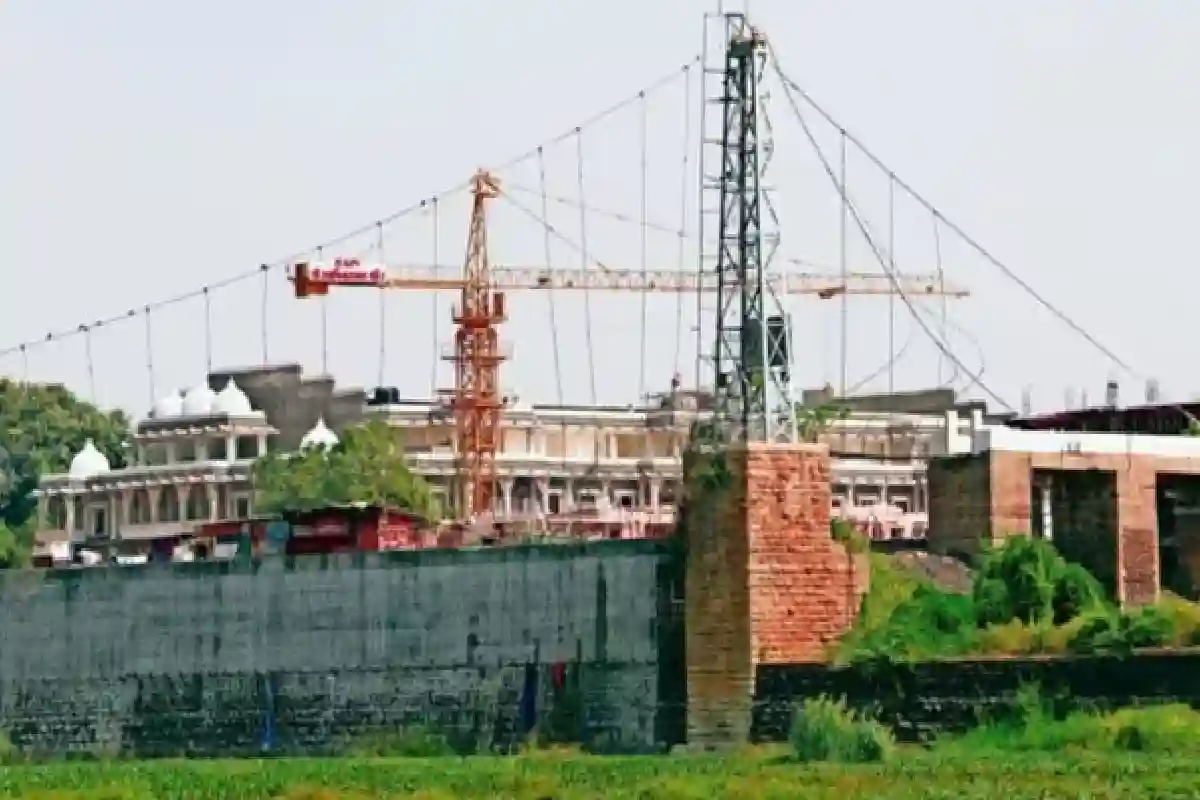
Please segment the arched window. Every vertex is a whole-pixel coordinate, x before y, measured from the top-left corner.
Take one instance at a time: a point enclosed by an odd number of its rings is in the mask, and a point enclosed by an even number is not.
[[[134,490],[130,500],[131,505],[129,512],[130,524],[146,524],[152,522],[152,511],[149,494],[145,488]]]
[[[54,530],[62,530],[66,528],[67,507],[64,498],[60,495],[52,495],[46,498],[46,524],[49,529]]]
[[[187,497],[187,514],[186,518],[193,521],[198,520],[208,520],[210,515],[210,507],[208,495],[206,486],[193,485],[189,489]]]
[[[179,495],[175,486],[168,485],[161,489],[158,500],[157,521],[162,522],[176,522],[180,520],[180,508]]]

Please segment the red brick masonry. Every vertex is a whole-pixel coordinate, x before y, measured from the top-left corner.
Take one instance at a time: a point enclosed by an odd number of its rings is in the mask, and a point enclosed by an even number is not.
[[[687,540],[686,615],[689,742],[702,746],[743,742],[748,736],[754,672],[756,665],[822,661],[829,646],[852,626],[867,585],[867,560],[853,556],[830,536],[830,470],[828,448],[822,445],[784,445],[750,444],[723,454],[728,479],[720,486],[696,482],[695,475],[709,468],[710,460],[690,470],[687,478]]]

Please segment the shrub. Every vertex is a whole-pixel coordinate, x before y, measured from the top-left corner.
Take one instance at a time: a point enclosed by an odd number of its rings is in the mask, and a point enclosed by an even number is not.
[[[1069,643],[1069,650],[1078,653],[1111,652],[1126,653],[1138,648],[1161,647],[1171,643],[1176,635],[1173,618],[1158,606],[1147,606],[1124,612],[1099,611],[1083,616],[1083,621]]]
[[[973,592],[978,623],[982,626],[1005,623],[1014,619],[1027,623],[1045,623],[1062,624],[1084,613],[1104,605],[1104,592],[1097,580],[1082,566],[1066,562],[1049,542],[1025,536],[1013,536],[1007,538],[1002,546],[985,556]]]
[[[1163,613],[1170,619],[1173,632],[1171,644],[1180,647],[1200,645],[1200,604],[1188,601],[1169,592],[1165,592],[1158,606]]]
[[[456,755],[456,751],[445,736],[426,726],[411,726],[375,732],[358,737],[346,749],[345,755],[356,757],[393,757],[430,758]]]
[[[890,757],[896,745],[890,731],[875,720],[859,715],[846,707],[844,701],[821,697],[804,702],[796,711],[792,721],[789,740],[794,758],[803,762],[867,763],[884,761]]]

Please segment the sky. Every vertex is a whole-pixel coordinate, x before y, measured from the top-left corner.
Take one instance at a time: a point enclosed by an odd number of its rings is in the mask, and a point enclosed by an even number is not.
[[[268,360],[328,371],[343,385],[391,385],[416,398],[453,383],[452,371],[436,359],[450,335],[451,295],[347,289],[322,300],[295,300],[280,269],[172,306],[148,306],[282,259],[355,255],[397,263],[462,264],[469,204],[460,187],[478,167],[495,168],[509,198],[495,201],[489,228],[493,262],[578,268],[595,260],[614,268],[697,269],[700,71],[681,69],[701,52],[706,3],[690,0],[458,3],[209,0],[205,4],[7,0],[0,9],[0,253],[8,280],[0,296],[0,350],[132,310],[127,321],[0,356],[0,373],[66,383],[91,400],[143,415],[154,397],[201,381],[206,369],[261,363],[264,328]],[[1035,411],[1055,409],[1084,392],[1099,402],[1106,379],[1120,379],[1123,401],[1138,402],[1150,377],[1170,400],[1200,395],[1183,331],[1194,311],[1189,262],[1200,172],[1200,117],[1192,77],[1200,72],[1200,5],[1163,0],[964,3],[951,0],[752,0],[751,16],[769,37],[782,69],[906,183],[1123,360],[1121,368],[1074,333],[901,190],[889,204],[887,176],[850,145],[844,183],[877,247],[893,241],[897,270],[944,275],[973,294],[952,302],[913,301],[920,317],[963,363],[958,369],[940,354],[901,301],[866,297],[847,302],[846,384],[863,392],[945,383],[1019,407],[1026,392]],[[514,296],[503,335],[513,348],[501,382],[527,401],[628,403],[667,386],[673,372],[695,381],[696,299],[574,292]],[[842,260],[840,197],[769,68],[764,80],[776,147],[767,181],[779,217],[780,255],[838,270]],[[840,302],[791,298],[797,383],[841,385]],[[851,219],[844,242],[848,269],[880,272],[871,245]],[[805,106],[801,113],[835,172],[840,173],[840,134]],[[439,195],[436,232],[428,207],[377,228],[372,223]],[[542,181],[535,156],[503,166],[541,144],[549,214],[540,214]],[[367,233],[316,253],[315,246],[362,227]],[[571,129],[615,104],[618,109],[572,136]]]

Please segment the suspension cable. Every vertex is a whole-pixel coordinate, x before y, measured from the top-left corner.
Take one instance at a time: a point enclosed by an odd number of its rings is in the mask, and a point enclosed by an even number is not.
[[[557,401],[560,406],[564,404],[564,398],[560,348],[557,323],[556,302],[556,291],[552,283],[546,294],[548,306]],[[548,219],[548,206],[546,170],[544,152],[539,148],[537,159],[539,181],[542,191],[541,211],[544,218]],[[544,262],[548,270],[553,268],[553,252],[550,228],[543,225]]]
[[[648,264],[648,230],[646,225],[648,200],[648,112],[644,92],[641,96],[639,120],[640,178],[640,266],[643,282],[647,276]],[[639,372],[637,396],[640,403],[646,398],[647,374],[647,332],[649,293],[644,291],[640,295],[640,335]]]
[[[387,353],[386,346],[387,289],[383,286],[379,286],[378,293],[378,368],[377,386],[384,386]],[[383,228],[383,222],[376,222],[377,228],[377,241],[376,245],[377,253],[381,265],[386,265],[386,258]]]
[[[213,369],[213,357],[211,301],[211,294],[206,286],[202,294],[203,298],[204,324],[205,348],[205,361],[207,374],[211,374]]]
[[[94,404],[97,401],[96,392],[94,364],[92,342],[92,325],[80,325],[80,329],[84,336],[84,343],[89,397]]]
[[[900,188],[929,211],[937,214],[941,222],[1007,278],[1016,284],[1037,303],[1052,314],[1116,365],[1136,377],[1144,377],[1066,313],[1038,292],[1027,282],[955,222],[949,219],[931,202],[909,184],[897,176],[895,180]],[[797,83],[784,73],[772,48],[768,45],[771,52],[773,67],[796,114],[800,113],[794,96],[799,96],[829,124],[841,131],[846,131],[824,107],[819,104]],[[863,144],[861,140],[847,132],[848,139],[864,156],[883,172],[888,173],[892,172],[882,160]]]
[[[684,114],[681,179],[680,184],[680,217],[678,233],[677,271],[682,272],[685,264],[685,249],[688,212],[688,194],[690,159],[691,127],[691,110],[692,74],[689,68],[685,66],[684,89]],[[680,373],[681,352],[683,333],[683,292],[676,294],[676,328],[673,367],[673,376]]]
[[[269,280],[270,265],[263,264],[259,266],[262,274],[262,290],[260,314],[261,363],[265,367],[269,362],[268,338]]]
[[[971,374],[947,345],[937,335],[918,312],[894,273],[888,269],[888,262],[861,216],[850,200],[845,185],[840,182],[836,173],[821,148],[807,120],[804,116],[776,59],[772,58],[774,68],[783,83],[785,96],[805,135],[821,163],[827,176],[840,196],[841,201],[881,267],[886,273],[893,288],[926,335],[951,362],[958,365],[964,372]],[[1001,406],[1011,411],[1012,406],[980,380],[976,384]]]
[[[560,407],[565,404],[556,308],[556,291],[552,284],[547,293],[557,403]],[[549,223],[549,219],[546,170],[544,152],[539,148],[537,160],[541,198],[541,213],[547,224],[543,225],[544,262],[548,270],[553,268],[552,227]],[[562,449],[562,468],[566,470],[569,457],[568,446],[567,421],[563,416],[560,420],[560,437]],[[573,498],[568,498],[569,502],[573,502]]]
[[[268,263],[191,290],[150,303],[150,307],[156,310],[186,302],[200,296],[205,289],[213,291],[241,283],[263,273],[283,269],[317,249],[334,248],[371,232],[378,223],[372,222],[328,239],[320,245],[299,250]],[[671,84],[694,64],[700,63],[701,58],[698,54],[684,64],[661,76],[647,85],[638,93],[627,97],[590,116],[581,122],[542,142],[541,147],[548,147],[563,143],[582,130],[593,127],[638,102],[641,94],[654,94]],[[17,353],[23,343],[28,349],[84,334],[83,326],[77,325],[64,330],[54,331],[36,339],[0,348],[0,357]],[[402,207],[384,216],[381,221],[386,225],[426,207],[428,199]],[[524,163],[536,155],[537,147],[533,147],[510,158],[495,168],[496,173]],[[446,197],[468,189],[470,185],[469,178],[439,193],[437,197]],[[132,315],[127,311],[101,321],[114,323]]]
[[[840,395],[844,397],[848,387],[848,293],[843,292],[839,302],[839,333]],[[848,201],[844,199],[841,205],[839,220],[839,273],[844,287],[848,282],[847,244]],[[847,186],[847,143],[845,131],[840,131],[839,143],[840,159],[840,175],[839,182],[841,186]]]
[[[588,266],[586,213],[582,207],[585,203],[584,160],[582,130],[576,128],[577,189],[581,206],[579,215],[580,237],[581,269],[586,270]],[[597,403],[596,379],[592,331],[592,322],[590,296],[590,290],[585,288],[583,297],[584,307],[586,344],[588,358],[590,399],[593,406]]]
[[[939,219],[937,212],[933,212],[931,216],[935,261],[935,276],[939,289],[944,291],[944,270]],[[939,329],[942,339],[948,343],[947,332],[948,304],[943,296],[939,324]],[[937,367],[937,385],[940,387],[952,382],[957,379],[957,371],[948,381],[944,376],[944,356],[939,352]]]
[[[152,408],[156,401],[156,388],[153,347],[152,309],[147,304],[144,308],[144,325],[145,347],[149,400]]]
[[[440,359],[439,346],[439,305],[437,292],[431,292],[431,307],[433,350],[431,363],[430,386],[430,399],[436,398]],[[432,256],[435,266],[439,263],[440,221],[439,198],[435,196],[431,199],[432,239]]]
[[[320,297],[320,335],[321,357],[321,372],[323,377],[329,376],[328,365],[328,293]],[[323,264],[324,260],[323,255],[324,249],[322,245],[316,249],[316,262]]]
[[[888,345],[889,351],[888,374],[888,395],[895,395],[895,364],[898,357],[895,350],[896,338],[895,294],[889,292],[888,299]],[[895,176],[889,172],[888,207],[888,252],[890,269],[894,272],[896,268],[895,249]]]

